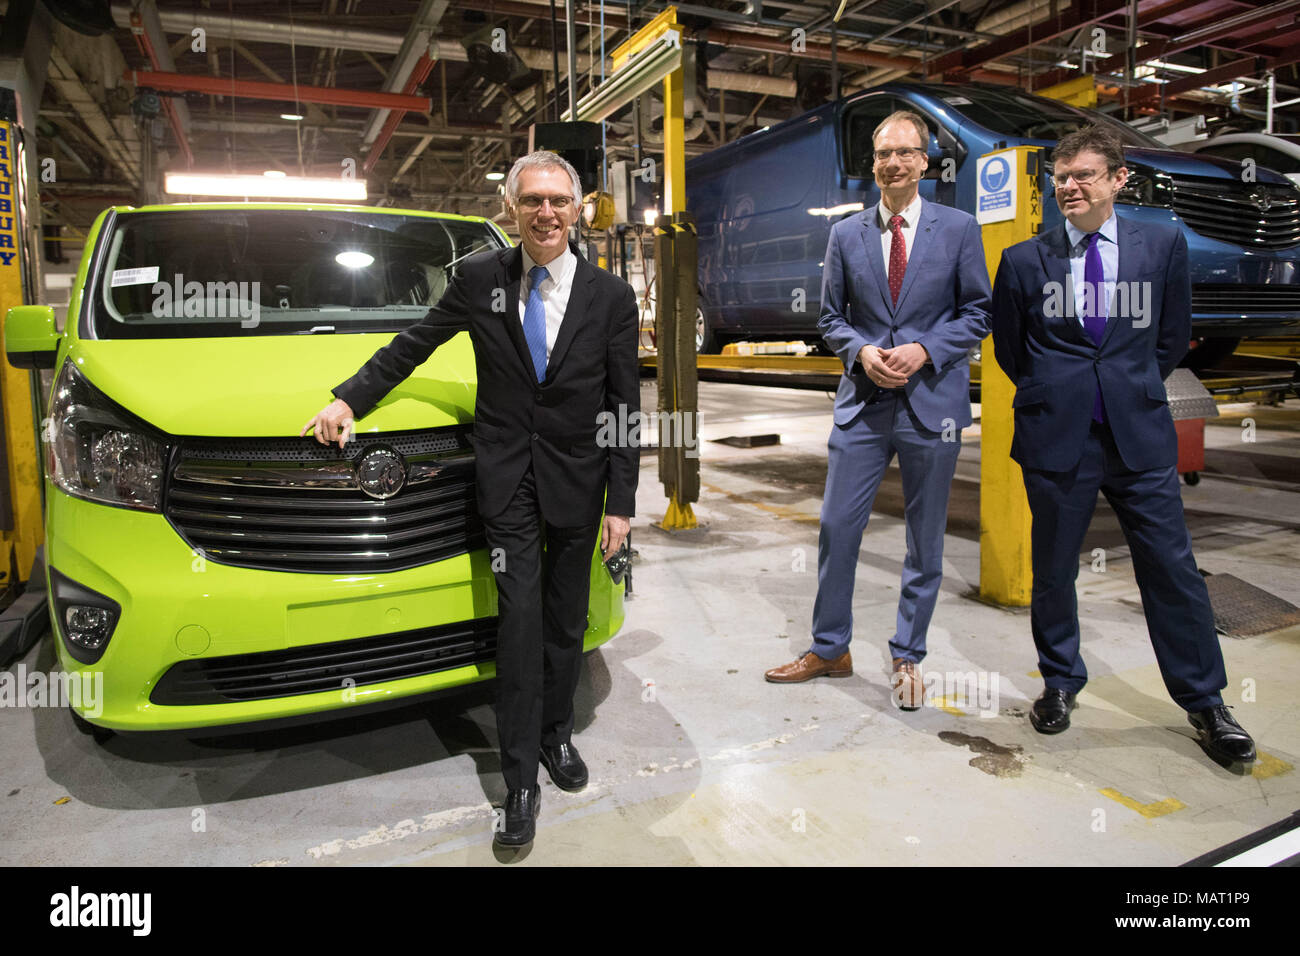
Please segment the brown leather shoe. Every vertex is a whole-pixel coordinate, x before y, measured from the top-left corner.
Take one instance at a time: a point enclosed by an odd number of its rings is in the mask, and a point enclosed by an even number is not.
[[[810,651],[795,661],[769,670],[764,674],[767,682],[782,683],[802,682],[818,676],[847,677],[852,675],[852,664],[850,652],[846,651],[843,655],[832,660],[826,660]]]
[[[902,709],[910,711],[919,709],[923,702],[923,686],[918,663],[899,658],[893,660],[893,672],[891,681],[894,703]]]

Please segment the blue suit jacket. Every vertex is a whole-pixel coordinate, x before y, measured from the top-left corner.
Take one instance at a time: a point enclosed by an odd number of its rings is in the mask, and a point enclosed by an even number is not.
[[[988,333],[990,292],[980,229],[971,214],[923,200],[898,304],[891,303],[876,205],[833,225],[825,258],[819,328],[826,343],[845,365],[835,400],[834,421],[841,426],[851,421],[877,390],[856,358],[867,343],[884,348],[919,341],[932,359],[911,376],[904,389],[913,412],[928,430],[942,432],[948,418],[959,429],[971,424],[968,351]]]
[[[1142,296],[1127,311],[1117,294],[1099,347],[1084,329],[1075,312],[1067,280],[1070,275],[1068,241],[1063,223],[1043,234],[1004,250],[996,278],[993,297],[993,334],[996,360],[1017,387],[1013,403],[1015,425],[1011,456],[1023,466],[1046,471],[1068,471],[1078,463],[1089,427],[1098,382],[1112,434],[1125,465],[1134,471],[1173,466],[1177,459],[1177,441],[1163,382],[1189,349],[1191,292],[1186,241],[1176,225],[1138,224],[1118,216],[1118,283]],[[1068,299],[1068,314],[1059,306]]]

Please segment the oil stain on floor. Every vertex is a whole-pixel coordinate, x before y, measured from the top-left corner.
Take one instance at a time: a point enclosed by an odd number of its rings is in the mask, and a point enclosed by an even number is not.
[[[951,745],[968,747],[977,755],[969,761],[969,765],[991,775],[999,777],[1015,777],[1021,774],[1024,764],[1023,748],[1017,745],[1005,746],[996,744],[984,737],[971,735],[959,732],[945,731],[938,734],[939,739]]]

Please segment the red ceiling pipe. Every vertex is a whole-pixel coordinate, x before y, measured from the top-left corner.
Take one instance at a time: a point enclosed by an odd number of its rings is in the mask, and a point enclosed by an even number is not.
[[[363,172],[368,175],[373,169],[405,114],[406,110],[391,110],[386,120],[363,163]],[[412,94],[422,84],[429,74],[435,62],[425,51],[417,62],[403,88],[403,94]]]
[[[124,78],[137,85],[163,91],[187,92],[299,103],[310,103],[348,107],[430,112],[432,105],[431,98],[403,94],[360,91],[184,74],[155,71],[138,71],[124,70]]]
[[[130,19],[133,34],[141,53],[146,57],[156,71],[160,66],[156,52],[145,30],[142,17],[138,10],[133,10]],[[162,104],[178,144],[185,157],[188,169],[193,167],[193,155],[183,129],[174,103],[168,98],[163,98]]]

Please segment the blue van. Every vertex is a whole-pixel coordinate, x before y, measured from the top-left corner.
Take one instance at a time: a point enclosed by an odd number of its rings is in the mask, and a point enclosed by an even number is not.
[[[977,157],[994,149],[1024,145],[1052,147],[1063,135],[1091,122],[1113,127],[1125,144],[1129,180],[1118,199],[1120,214],[1137,220],[1180,224],[1188,241],[1193,288],[1193,347],[1186,364],[1204,368],[1232,352],[1239,337],[1294,334],[1300,330],[1300,188],[1270,170],[1256,168],[1254,182],[1243,182],[1240,163],[1175,151],[1105,114],[998,86],[891,83],[847,97],[710,151],[686,164],[687,207],[698,223],[700,302],[704,318],[700,351],[715,351],[723,340],[742,338],[816,338],[823,257],[832,223],[878,202],[880,196],[872,174],[872,134],[884,117],[901,108],[918,112],[931,128],[929,169],[920,191],[926,199],[975,213]],[[1044,230],[1062,219],[1044,171]],[[956,176],[941,177],[946,158]]]

